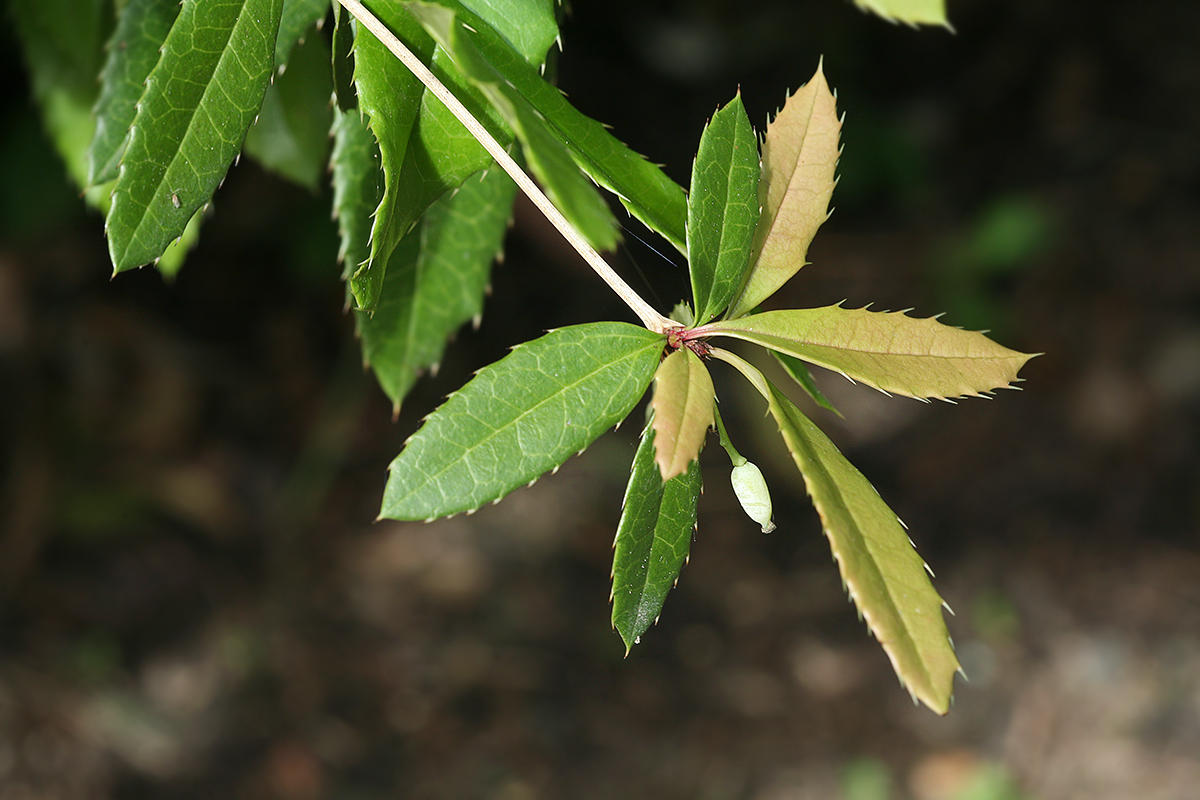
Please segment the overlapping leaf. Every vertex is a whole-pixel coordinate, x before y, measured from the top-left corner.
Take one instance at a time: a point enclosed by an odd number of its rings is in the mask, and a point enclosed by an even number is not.
[[[437,4],[414,2],[409,5],[410,11],[452,56],[456,65],[486,97],[520,139],[526,159],[553,203],[594,248],[609,251],[617,244],[616,224],[607,205],[572,160],[566,147],[529,103],[486,59],[472,41],[468,31],[458,21],[453,11]]]
[[[820,308],[772,311],[714,323],[705,328],[713,334],[742,339],[838,372],[883,391],[919,398],[947,398],[980,394],[1012,383],[1022,365],[1033,356],[1005,348],[980,333],[966,331],[941,324],[934,318],[917,319],[900,312],[873,312],[867,309],[847,309],[837,305]]]
[[[472,2],[470,10],[457,0],[439,0],[438,4],[455,11],[459,21],[470,28],[472,41],[490,65],[527,100],[566,146],[579,167],[597,184],[616,194],[628,211],[653,230],[659,233],[681,252],[686,253],[686,199],[682,188],[655,166],[630,149],[606,130],[600,123],[585,116],[572,106],[557,88],[547,82],[530,62],[519,54],[495,26],[474,13],[484,3]]]
[[[714,423],[714,410],[715,396],[712,380],[707,369],[694,352],[685,347],[674,351],[661,362],[656,372],[652,407],[654,412],[652,424],[656,434],[655,460],[661,472],[661,480],[666,481],[684,473],[699,454],[708,430]]]
[[[381,516],[399,519],[428,519],[476,509],[539,477],[591,443],[601,433],[624,418],[647,389],[659,361],[665,337],[626,323],[604,322],[562,328],[515,348],[507,357],[483,369],[430,416],[391,465]]]
[[[491,264],[501,247],[516,187],[504,172],[494,169],[483,175],[468,179],[458,191],[435,202],[391,255],[380,302],[374,314],[355,312],[365,359],[370,364],[381,386],[397,408],[421,372],[439,362],[448,337],[465,322],[480,315]]]
[[[703,324],[724,311],[732,300],[746,272],[759,213],[758,187],[759,179],[759,154],[754,132],[738,94],[729,104],[717,111],[703,132],[694,164],[689,195],[687,229],[688,261],[696,312],[696,324]]]
[[[274,48],[283,0],[186,0],[163,46],[162,56],[148,78],[120,168],[107,221],[110,254],[116,271],[135,268],[158,258],[169,243],[179,237],[195,212],[207,204],[241,147],[247,131],[259,109],[274,63]]]
[[[330,11],[330,0],[284,0],[276,43],[275,56],[276,69],[282,69],[286,67],[295,44],[315,27]]]
[[[960,668],[941,613],[944,604],[930,582],[927,567],[914,548],[901,523],[863,475],[839,452],[834,444],[776,387],[768,382],[758,370],[733,354],[716,351],[717,356],[737,367],[764,396],[816,508],[850,596],[891,661],[896,674],[914,696],[940,715],[948,712],[955,674]]]
[[[120,15],[116,29],[109,43],[107,59],[101,78],[101,92],[95,109],[96,125],[95,134],[88,151],[88,184],[95,185],[114,180],[118,174],[119,161],[136,114],[136,106],[144,91],[147,77],[158,62],[162,45],[180,10],[179,0],[129,0]]]
[[[945,0],[854,0],[859,7],[873,12],[886,19],[911,24],[928,24],[949,27],[945,11]]]
[[[787,100],[783,109],[767,127],[762,148],[762,173],[758,186],[761,213],[755,233],[751,268],[727,317],[736,318],[747,313],[771,295],[805,265],[807,250],[817,230],[827,217],[829,201],[835,184],[835,172],[839,153],[840,120],[837,115],[836,102],[819,65],[814,77]]]
[[[369,258],[372,215],[382,196],[382,185],[379,149],[374,138],[357,110],[345,111],[335,110],[333,134],[334,141],[331,162],[334,194],[333,207],[340,234],[339,259],[343,264],[343,278],[348,279],[358,266]]]
[[[655,460],[655,431],[647,425],[635,455],[614,546],[612,601],[613,607],[612,620],[628,651],[659,615],[666,596],[677,580],[680,571],[687,559],[697,516],[697,504],[701,483],[698,461],[692,461],[686,471],[664,483]]]
[[[490,164],[492,159],[442,104],[426,92],[413,76],[366,30],[359,32],[356,47],[355,87],[358,99],[378,142],[385,175],[384,195],[374,221],[369,259],[351,272],[350,289],[358,307],[372,311],[378,302],[390,252],[432,202]],[[433,48],[433,41],[408,11],[408,3],[381,4],[375,9],[381,20],[415,52],[500,143],[508,145],[513,135],[497,112],[459,71],[445,51]],[[513,51],[513,57],[529,69],[541,63],[558,30],[553,11],[539,2],[528,6],[518,18],[503,23],[521,25],[523,52]],[[491,16],[479,19],[479,25],[490,28],[505,8],[479,3],[480,10]],[[399,124],[389,123],[388,105],[402,103],[404,108]],[[347,89],[338,88],[339,103],[344,109],[349,101]]]

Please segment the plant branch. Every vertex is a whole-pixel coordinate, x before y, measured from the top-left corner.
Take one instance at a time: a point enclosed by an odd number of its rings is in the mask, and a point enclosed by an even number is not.
[[[338,0],[362,25],[372,33],[445,105],[513,180],[589,265],[638,316],[647,329],[659,333],[680,326],[656,311],[627,284],[620,278],[600,255],[579,233],[508,153],[421,61],[376,17],[357,0]]]

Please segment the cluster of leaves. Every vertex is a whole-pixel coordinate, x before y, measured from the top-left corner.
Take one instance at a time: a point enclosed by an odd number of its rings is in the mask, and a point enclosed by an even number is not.
[[[846,586],[910,692],[938,712],[947,711],[956,661],[942,617],[942,604],[900,523],[866,480],[787,396],[750,362],[711,343],[724,336],[773,352],[793,382],[825,406],[805,364],[818,364],[881,390],[919,398],[971,396],[1011,383],[1027,356],[933,320],[845,307],[760,311],[758,307],[803,266],[809,244],[827,214],[839,151],[840,120],[821,68],[766,128],[761,148],[739,97],[717,111],[701,136],[689,193],[574,107],[541,75],[547,52],[558,38],[556,0],[399,0],[375,5],[374,14],[451,90],[493,139],[524,162],[571,225],[597,250],[614,247],[618,229],[600,186],[688,258],[692,295],[660,328],[605,321],[551,331],[484,369],[429,417],[391,465],[381,516],[399,519],[430,519],[474,510],[551,471],[626,417],[654,383],[647,423],[634,461],[616,538],[613,574],[613,622],[629,648],[653,624],[689,553],[701,480],[698,454],[714,425],[733,464],[731,481],[747,512],[766,531],[773,527],[769,494],[761,472],[735,449],[718,411],[709,364],[718,359],[739,371],[765,400],[819,513]],[[369,12],[350,0],[335,1],[330,35],[308,35],[332,13],[327,0],[12,0],[38,100],[71,173],[106,216],[110,252],[116,272],[151,263],[174,272],[230,166],[243,151],[289,179],[314,187],[329,165],[349,304],[354,310],[366,360],[397,407],[420,374],[438,363],[447,337],[480,312],[491,263],[499,252],[516,189],[512,181],[421,81],[355,18]],[[859,5],[903,21],[945,24],[941,0],[863,0]]]

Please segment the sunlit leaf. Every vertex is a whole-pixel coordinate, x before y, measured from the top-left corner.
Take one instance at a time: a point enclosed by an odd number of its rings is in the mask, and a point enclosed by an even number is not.
[[[510,215],[516,187],[504,172],[494,168],[483,176],[468,179],[457,192],[435,202],[393,252],[388,268],[380,301],[374,313],[355,312],[366,362],[370,364],[382,388],[397,408],[422,371],[438,364],[448,337],[464,323],[480,315],[491,266],[500,249]]]
[[[928,24],[949,27],[945,11],[945,0],[854,0],[858,6],[875,13],[888,20],[913,24]]]
[[[733,355],[717,351],[713,354],[735,365],[767,399],[768,405],[817,510],[846,587],[866,623],[892,662],[894,670],[911,694],[941,715],[949,710],[954,674],[960,669],[942,614],[944,603],[931,584],[926,565],[915,550],[900,521],[865,478],[806,416],[755,368]]]
[[[605,430],[623,419],[646,391],[660,358],[666,338],[640,327],[618,322],[601,322],[561,328],[515,348],[507,357],[485,368],[430,416],[391,465],[380,516],[398,519],[429,519],[474,509],[532,481],[586,447]]]
[[[101,78],[101,92],[95,109],[96,123],[95,134],[88,151],[88,183],[93,186],[117,178],[120,157],[123,153],[128,134],[136,115],[136,104],[143,94],[147,77],[159,60],[161,47],[180,10],[179,0],[129,0],[120,15],[117,27],[109,43],[107,59]]]
[[[274,45],[283,0],[186,0],[163,46],[162,56],[150,75],[133,125],[114,191],[107,223],[110,254],[116,271],[138,267],[159,257],[170,242],[179,237],[195,212],[207,205],[241,147],[247,131],[259,109],[274,63]]]
[[[667,481],[685,472],[689,464],[697,458],[708,430],[713,425],[715,395],[712,381],[707,369],[694,352],[685,347],[674,351],[661,362],[655,375],[653,401],[653,426],[656,433],[655,458],[661,472],[662,481]]]
[[[612,621],[629,651],[659,615],[666,596],[675,583],[688,555],[697,517],[697,502],[701,485],[699,462],[693,460],[685,472],[664,483],[655,461],[654,429],[647,425],[634,458],[614,546],[612,601],[613,605]]]
[[[835,102],[820,65],[812,79],[789,98],[780,112],[767,126],[762,151],[762,173],[758,186],[759,201],[762,208],[755,233],[751,267],[738,297],[727,316],[733,319],[746,314],[771,295],[805,265],[807,250],[817,230],[827,217],[829,202],[835,183],[835,172],[840,150],[840,125]]]
[[[1019,369],[1033,356],[1003,347],[979,333],[946,326],[933,318],[912,318],[901,312],[873,312],[866,309],[847,309],[837,305],[820,308],[771,311],[732,320],[713,322],[705,331],[748,341],[841,373],[880,390],[918,398],[948,398],[977,395],[1005,386],[1016,380]]]
[[[759,152],[754,132],[738,93],[729,104],[717,111],[703,132],[693,167],[688,208],[687,237],[689,269],[695,303],[697,324],[703,324],[725,310],[742,282],[750,257],[755,228],[759,215],[758,185],[759,181]]]

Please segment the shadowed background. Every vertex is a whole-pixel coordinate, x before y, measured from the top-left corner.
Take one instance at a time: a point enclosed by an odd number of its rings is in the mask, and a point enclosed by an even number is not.
[[[871,303],[982,330],[1015,349],[1045,353],[1024,369],[1022,391],[947,406],[886,397],[824,373],[817,378],[846,418],[816,417],[904,519],[956,616],[948,620],[968,676],[945,719],[913,705],[846,599],[814,513],[755,396],[716,366],[717,389],[741,451],[765,468],[780,529],[764,537],[735,504],[719,447],[704,452],[705,492],[691,558],[660,619],[628,658],[607,619],[610,548],[638,425],[624,425],[549,477],[474,515],[429,525],[374,521],[388,463],[427,412],[479,367],[548,327],[631,316],[528,208],[520,207],[479,328],[462,330],[436,376],[419,383],[397,420],[362,365],[344,302],[327,190],[314,197],[244,162],[230,172],[196,250],[174,283],[147,269],[110,279],[101,219],[83,210],[39,128],[14,44],[4,49],[0,171],[0,799],[53,798],[659,798],[912,800],[1188,799],[1200,781],[1200,285],[1200,9],[1170,0],[1135,11],[1123,3],[951,2],[956,33],[891,26],[838,1],[578,2],[565,20],[558,79],[575,104],[685,184],[704,121],[739,88],[756,127],[823,61],[846,117],[836,212],[815,239],[808,266],[770,302],[780,307]],[[686,269],[631,238],[613,262],[664,311],[687,292]]]

